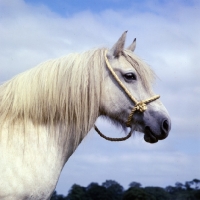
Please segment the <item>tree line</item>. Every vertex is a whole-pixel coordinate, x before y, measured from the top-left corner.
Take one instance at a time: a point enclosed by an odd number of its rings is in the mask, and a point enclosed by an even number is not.
[[[86,187],[81,186],[76,184],[72,185],[72,186],[67,195],[68,196],[59,195],[55,190],[50,200],[200,200],[200,180],[196,179],[191,180],[193,181],[186,181],[184,184],[176,181],[175,186],[168,186],[164,188],[160,187],[151,187],[153,186],[143,187],[139,182],[131,182],[128,189],[126,191],[120,184],[113,180],[107,180],[100,185],[97,183],[91,183]]]

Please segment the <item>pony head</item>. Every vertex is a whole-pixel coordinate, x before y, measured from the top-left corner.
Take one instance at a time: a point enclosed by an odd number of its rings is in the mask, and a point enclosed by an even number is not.
[[[101,100],[100,107],[100,114],[109,118],[116,124],[126,128],[127,120],[129,117],[129,125],[132,131],[136,131],[144,133],[144,140],[150,143],[154,143],[167,137],[171,128],[171,121],[167,111],[164,106],[155,94],[152,89],[152,85],[155,75],[148,65],[139,58],[133,53],[135,49],[136,45],[136,38],[133,42],[126,50],[124,47],[127,32],[125,32],[119,39],[116,43],[106,54],[106,58],[111,66],[113,73],[107,68],[106,67],[106,71],[103,83]],[[132,112],[133,108],[137,106],[137,102],[143,103],[145,99],[150,99],[155,96],[156,98],[147,105],[144,104],[145,108],[140,111],[140,109],[136,109],[130,119],[130,113]],[[117,78],[112,75],[114,73],[117,77]],[[124,91],[127,90],[128,92]]]

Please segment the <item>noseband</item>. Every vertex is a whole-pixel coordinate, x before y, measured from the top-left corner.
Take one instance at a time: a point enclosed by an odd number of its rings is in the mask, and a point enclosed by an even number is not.
[[[107,55],[107,51],[105,51],[105,59],[106,65],[113,76],[118,83],[122,88],[127,95],[133,102],[135,105],[131,111],[126,122],[126,126],[129,127],[131,127],[131,121],[133,116],[136,111],[143,112],[147,109],[147,104],[160,98],[160,96],[158,95],[156,95],[148,99],[142,101],[138,101],[133,97],[129,91],[121,81],[117,75],[112,68],[108,60]],[[111,138],[106,136],[102,134],[96,126],[95,124],[94,127],[98,134],[105,139],[111,141],[123,141],[129,138],[132,134],[132,129],[130,132],[126,137],[118,138]]]

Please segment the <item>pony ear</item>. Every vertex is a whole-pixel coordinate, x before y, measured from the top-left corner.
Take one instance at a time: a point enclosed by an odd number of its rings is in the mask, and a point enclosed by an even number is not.
[[[133,53],[136,47],[136,38],[135,38],[132,43],[127,49],[128,50],[132,51]]]
[[[124,46],[126,38],[127,31],[125,31],[116,43],[110,50],[108,53],[108,56],[119,57],[121,55],[124,48]]]

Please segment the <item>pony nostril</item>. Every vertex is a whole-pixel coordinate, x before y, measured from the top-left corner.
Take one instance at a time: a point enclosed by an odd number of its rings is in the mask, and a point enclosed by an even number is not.
[[[162,126],[162,130],[164,133],[168,133],[169,131],[169,124],[168,120],[164,120]]]

